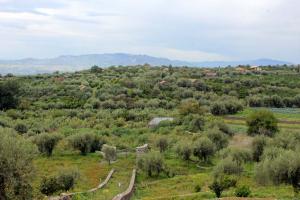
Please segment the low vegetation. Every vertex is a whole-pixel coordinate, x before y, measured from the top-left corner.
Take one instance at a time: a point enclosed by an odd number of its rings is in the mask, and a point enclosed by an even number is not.
[[[0,80],[0,200],[42,199],[47,195],[54,196],[64,192],[86,191],[97,186],[107,175],[112,168],[117,169],[112,179],[104,189],[91,194],[76,195],[75,199],[110,199],[127,188],[133,167],[138,169],[136,187],[132,199],[146,199],[157,198],[174,199],[178,198],[191,199],[213,199],[217,197],[246,197],[292,199],[299,197],[300,162],[298,153],[300,149],[300,123],[299,106],[300,82],[294,66],[270,66],[262,67],[263,71],[242,73],[231,67],[216,69],[190,68],[169,66],[155,67],[145,65],[128,67],[124,66],[104,68],[94,66],[89,70],[72,73],[60,73],[26,76],[4,76]],[[149,121],[157,117],[169,117],[174,120],[168,120],[149,126]],[[136,154],[136,147],[148,144],[147,151]],[[210,72],[218,72],[212,77],[206,74]],[[249,70],[249,65],[241,67]]]

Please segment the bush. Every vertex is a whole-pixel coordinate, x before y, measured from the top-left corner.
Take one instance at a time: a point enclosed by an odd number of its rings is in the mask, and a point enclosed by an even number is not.
[[[35,172],[33,162],[36,152],[36,150],[32,144],[21,137],[17,135],[12,133],[9,129],[4,129],[0,128],[0,192],[0,199],[11,200],[15,200],[32,199],[32,184]]]
[[[185,141],[183,142],[182,142],[178,144],[177,143],[176,150],[177,154],[184,160],[189,161],[193,151],[193,148],[191,143]]]
[[[239,165],[243,164],[244,163],[248,162],[252,160],[252,156],[251,151],[247,150],[249,149],[235,148],[226,148],[221,152],[221,156],[224,158],[230,157],[231,159]]]
[[[194,99],[188,99],[183,101],[182,101],[178,109],[179,109],[179,113],[182,115],[195,114],[203,114],[204,112],[203,107],[202,109],[198,101]]]
[[[73,188],[74,185],[79,176],[78,172],[76,171],[70,170],[72,171],[63,171],[58,174],[59,175],[48,177],[44,177],[40,185],[40,192],[48,196],[53,194],[59,191],[67,191]]]
[[[107,160],[110,166],[111,161],[116,160],[117,153],[116,151],[116,147],[111,146],[104,144],[102,148],[102,153],[103,151],[105,160]]]
[[[211,140],[209,138],[205,137],[201,137],[196,141],[194,145],[193,152],[194,156],[198,157],[199,160],[202,160],[206,162],[210,160],[208,159],[213,156],[215,152],[215,146]]]
[[[168,138],[163,137],[159,138],[156,142],[156,146],[159,148],[160,152],[161,153],[167,150],[167,149],[169,145],[169,143],[167,139]]]
[[[194,190],[196,193],[201,192],[202,189],[200,185],[196,185],[194,189]]]
[[[217,150],[219,150],[225,148],[228,144],[228,139],[227,135],[226,135],[217,129],[211,129],[207,131],[207,136],[215,145]]]
[[[210,185],[209,186],[209,187],[215,194],[217,198],[220,198],[222,193],[225,189],[227,189],[231,187],[234,187],[236,185],[236,181],[235,179],[231,179],[227,177],[222,177],[220,178],[214,179],[213,183]]]
[[[51,156],[54,148],[57,144],[62,138],[60,135],[56,134],[47,133],[43,133],[39,135],[34,139],[34,143],[38,146],[38,148],[41,153],[45,153],[47,156]]]
[[[149,177],[152,177],[154,173],[157,177],[164,169],[164,161],[162,156],[160,155],[162,154],[150,152],[141,156],[138,160],[137,164],[139,168],[140,169],[146,172]]]
[[[6,81],[0,83],[0,110],[4,110],[14,108],[16,108],[18,104],[19,86],[18,82],[14,81]]]
[[[216,102],[214,103],[213,103],[210,110],[213,115],[223,115],[227,114],[227,111],[224,103],[220,102]]]
[[[252,144],[252,156],[254,161],[259,162],[262,155],[264,151],[264,149],[266,145],[266,138],[263,136],[257,136],[253,139]]]
[[[65,171],[60,172],[56,178],[57,178],[57,182],[60,189],[60,190],[67,191],[68,191],[74,187],[76,181],[79,177],[79,172],[74,170],[68,171],[65,170]]]
[[[17,125],[13,128],[19,133],[22,134],[27,133],[28,129],[26,125],[22,123],[20,123],[16,124]]]
[[[203,117],[199,115],[193,114],[195,115],[187,115],[187,116],[183,118],[183,124],[188,131],[195,132],[203,131],[204,129],[205,121]]]
[[[251,191],[249,187],[247,186],[242,186],[238,187],[235,191],[235,196],[238,197],[248,197],[250,195]]]
[[[90,133],[86,133],[82,134],[77,134],[69,137],[68,139],[69,143],[73,148],[78,150],[80,151],[82,155],[86,155],[87,153],[97,151],[95,150],[100,150],[105,142],[102,138],[97,135]]]
[[[56,192],[59,191],[59,185],[58,185],[56,177],[52,177],[46,178],[44,177],[42,180],[40,187],[40,191],[43,195],[44,194],[48,196],[51,195]]]
[[[261,162],[258,165],[255,170],[256,180],[260,183],[266,184],[267,183],[271,182],[277,185],[283,183],[287,184],[291,184],[293,187],[295,195],[296,194],[298,194],[300,190],[299,178],[300,176],[300,158],[298,152],[293,151],[289,150],[285,150],[271,158],[267,157]]]
[[[257,135],[264,135],[272,137],[277,132],[278,132],[277,120],[273,114],[273,113],[267,110],[261,110],[254,112],[247,118],[247,122],[248,128],[247,133],[252,136]]]
[[[218,164],[214,169],[214,174],[216,177],[220,176],[224,174],[231,175],[240,175],[243,170],[243,167],[239,164],[237,162],[233,161],[231,157],[227,157],[219,162]]]
[[[212,104],[211,109],[211,113],[214,115],[219,115],[234,114],[242,110],[243,110],[243,106],[239,101],[235,100],[229,100],[224,102],[218,101]]]

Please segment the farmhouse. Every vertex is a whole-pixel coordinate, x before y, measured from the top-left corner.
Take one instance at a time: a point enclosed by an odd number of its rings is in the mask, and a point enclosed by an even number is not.
[[[251,66],[250,69],[252,71],[261,71],[262,69],[258,66]]]

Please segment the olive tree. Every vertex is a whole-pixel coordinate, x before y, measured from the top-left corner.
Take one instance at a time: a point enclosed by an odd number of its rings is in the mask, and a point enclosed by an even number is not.
[[[152,177],[154,173],[157,177],[163,170],[164,172],[164,162],[163,158],[160,153],[151,152],[146,154],[145,154],[138,158],[137,164],[139,169],[140,169],[146,172],[149,177]]]
[[[224,148],[228,145],[229,141],[228,140],[228,136],[224,134],[224,133],[219,130],[215,128],[213,129],[211,129],[207,131],[207,136],[215,145],[217,150],[223,149]]]
[[[215,146],[211,140],[209,138],[205,137],[202,137],[195,141],[193,151],[194,156],[198,157],[199,160],[202,160],[206,162],[210,160],[208,159],[213,156],[215,152]]]
[[[266,183],[271,182],[275,184],[279,184],[283,183],[290,184],[293,186],[295,194],[298,194],[300,190],[300,160],[299,153],[294,151],[288,150],[284,150],[276,156],[271,157],[267,157],[261,162],[259,164],[256,169],[256,178],[259,183]]]
[[[161,153],[167,150],[167,149],[169,145],[168,139],[164,137],[159,138],[156,142],[156,145],[159,149]]]
[[[193,152],[193,148],[191,143],[189,142],[184,141],[182,142],[178,144],[177,143],[176,150],[177,153],[183,160],[188,161],[189,161],[191,156]]]
[[[83,134],[77,134],[69,137],[68,140],[70,145],[75,149],[80,151],[82,155],[86,155],[87,153],[94,152],[97,150],[101,150],[102,145],[106,142],[99,136],[95,134],[89,133],[85,133]]]
[[[34,139],[34,143],[38,146],[38,150],[42,153],[44,153],[48,156],[51,156],[53,151],[53,150],[59,141],[60,140],[62,139],[61,135],[57,134],[47,133],[43,133],[39,135]]]
[[[247,133],[252,136],[257,135],[263,135],[272,137],[273,136],[278,132],[278,128],[277,123],[278,121],[273,114],[273,113],[267,110],[258,110],[260,111],[253,112],[247,119],[247,124],[248,128]]]
[[[252,147],[252,156],[254,161],[259,162],[262,155],[267,142],[265,137],[263,136],[257,136],[253,139],[251,149]]]
[[[116,148],[117,147],[111,146],[104,144],[102,148],[102,153],[103,151],[105,160],[107,160],[110,166],[111,161],[116,160],[117,153]]]
[[[0,199],[7,200],[21,200],[32,199],[32,188],[31,184],[34,173],[32,161],[36,154],[36,150],[32,144],[19,136],[12,133],[5,129],[0,129],[0,186]]]

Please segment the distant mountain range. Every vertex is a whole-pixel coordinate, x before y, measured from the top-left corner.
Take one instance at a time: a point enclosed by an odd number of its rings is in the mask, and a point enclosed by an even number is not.
[[[118,66],[119,65],[141,65],[147,63],[151,65],[157,66],[166,65],[181,66],[198,67],[224,67],[229,65],[233,66],[242,65],[256,65],[261,66],[270,65],[274,65],[291,64],[290,62],[268,59],[247,60],[243,61],[219,61],[197,62],[192,62],[176,60],[171,60],[166,58],[162,58],[145,55],[137,55],[121,53],[113,53],[111,54],[93,54],[74,56],[69,55],[65,56],[61,56],[54,58],[41,59],[29,58],[17,60],[0,60],[0,74],[5,74],[9,73],[18,74],[27,74],[50,73],[56,71],[75,71],[89,68],[94,65],[97,65],[101,67],[106,67],[114,65]]]

